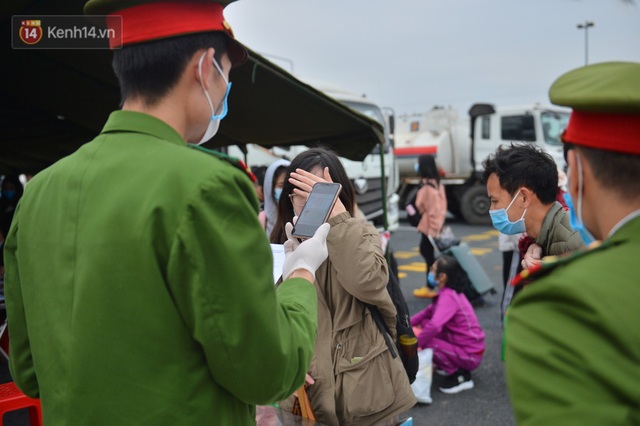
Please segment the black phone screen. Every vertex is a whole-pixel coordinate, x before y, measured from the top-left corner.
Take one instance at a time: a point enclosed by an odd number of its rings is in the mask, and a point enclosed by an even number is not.
[[[341,185],[336,183],[327,183],[319,182],[314,185],[299,217],[295,225],[292,235],[297,237],[308,238],[312,237],[317,229],[326,221],[336,201],[341,189]]]

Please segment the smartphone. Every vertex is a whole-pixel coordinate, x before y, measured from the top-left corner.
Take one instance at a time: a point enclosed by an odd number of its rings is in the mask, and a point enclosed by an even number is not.
[[[320,226],[328,220],[330,213],[334,206],[337,200],[341,190],[341,185],[337,183],[316,182],[314,185],[293,229],[292,236],[305,239],[312,237]]]

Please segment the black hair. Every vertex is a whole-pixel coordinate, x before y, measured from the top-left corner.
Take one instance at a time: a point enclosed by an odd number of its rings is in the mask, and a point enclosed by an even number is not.
[[[4,176],[1,180],[0,186],[4,189],[5,184],[11,183],[12,184],[16,187],[16,194],[22,195],[24,187],[23,186],[22,182],[20,180],[19,175],[11,174],[9,174]]]
[[[192,56],[200,49],[215,48],[214,57],[219,64],[222,57],[227,51],[228,38],[223,32],[207,32],[162,39],[124,47],[114,51],[112,66],[120,84],[122,103],[131,98],[140,98],[146,105],[153,106],[175,86]]]
[[[272,185],[271,183],[272,192],[275,188],[276,184],[276,182],[281,175],[287,173],[287,166],[283,165],[277,167],[273,174],[272,179]]]
[[[467,273],[462,267],[456,258],[450,255],[442,254],[436,259],[437,267],[437,274],[444,273],[448,276],[445,285],[446,287],[450,288],[458,293],[464,293],[465,289],[470,287],[471,283]]]
[[[419,171],[421,178],[431,179],[435,179],[439,184],[440,180],[440,175],[436,165],[434,156],[429,154],[425,155],[421,155],[418,159]]]
[[[565,151],[575,148],[581,156],[589,162],[595,178],[604,186],[614,191],[621,196],[628,199],[633,200],[637,199],[640,195],[640,156],[592,148],[570,144],[565,144]]]
[[[263,195],[264,197],[268,196],[278,204],[282,198],[282,192],[280,198],[281,199],[276,200],[275,196],[276,182],[280,176],[284,175],[285,179],[285,184],[288,170],[286,165],[279,165],[273,173],[272,177],[271,186],[271,194]]]
[[[259,165],[261,166],[254,166],[250,168],[252,172],[256,177],[258,185],[262,187],[264,184],[264,180],[267,167],[268,166]]]
[[[530,144],[520,144],[516,145],[512,144],[507,147],[501,145],[495,152],[483,161],[483,179],[485,183],[491,175],[495,173],[499,180],[500,186],[512,196],[522,187],[526,187],[534,192],[542,204],[547,205],[555,201],[558,190],[558,169],[552,157],[537,146]]]
[[[355,191],[349,178],[343,166],[338,157],[333,151],[323,148],[313,148],[298,154],[291,162],[287,170],[287,177],[297,169],[302,169],[306,171],[310,171],[317,167],[323,168],[328,167],[331,178],[333,182],[342,184],[342,188],[339,197],[345,208],[352,216],[354,215],[356,198]],[[293,207],[290,196],[293,192],[294,186],[286,177],[277,210],[277,218],[270,237],[270,242],[281,244],[287,240],[284,227],[287,222],[292,222],[294,214]]]

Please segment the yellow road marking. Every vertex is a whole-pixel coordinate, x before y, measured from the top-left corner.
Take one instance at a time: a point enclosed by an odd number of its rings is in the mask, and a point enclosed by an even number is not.
[[[394,256],[399,259],[407,259],[418,256],[420,255],[418,251],[417,250],[415,251],[402,251],[394,252]]]
[[[398,269],[402,271],[419,272],[421,272],[426,273],[427,267],[426,269],[426,264],[423,262],[414,262],[407,264],[398,266]]]
[[[486,248],[471,248],[471,253],[476,256],[481,256],[492,252],[493,250],[494,249]]]

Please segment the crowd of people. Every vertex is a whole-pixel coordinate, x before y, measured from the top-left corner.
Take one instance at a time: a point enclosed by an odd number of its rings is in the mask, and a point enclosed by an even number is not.
[[[0,197],[0,230],[7,315],[11,334],[9,363],[13,380],[26,395],[41,400],[45,424],[205,424],[254,425],[257,406],[272,404],[291,413],[305,388],[316,420],[325,425],[370,425],[393,422],[417,403],[404,366],[387,342],[396,340],[397,310],[387,288],[390,271],[378,230],[358,212],[355,191],[336,153],[323,148],[310,149],[289,160],[282,159],[247,170],[242,163],[199,146],[213,137],[228,109],[231,70],[246,61],[247,51],[234,37],[218,2],[140,2],[89,0],[85,12],[98,16],[117,12],[136,22],[154,15],[153,31],[130,26],[112,63],[122,91],[122,109],[112,113],[99,136],[32,178],[25,193],[17,176],[3,176]],[[640,249],[640,63],[607,63],[584,67],[561,76],[549,90],[552,102],[574,108],[563,138],[568,169],[566,186],[551,156],[528,144],[507,144],[483,161],[492,225],[500,232],[505,254],[504,293],[500,315],[505,318],[504,358],[511,400],[518,424],[638,424],[640,341],[636,303],[640,295],[633,266]],[[422,182],[416,198],[421,253],[427,265],[424,286],[413,294],[428,301],[411,318],[420,350],[432,349],[434,371],[445,376],[439,390],[450,395],[475,388],[471,373],[482,365],[486,338],[468,295],[473,282],[454,254],[433,249],[433,242],[444,229],[447,210],[446,195],[434,155],[420,156],[415,169]],[[292,230],[315,184],[337,182],[343,187],[326,223],[308,240],[292,237]],[[282,245],[285,255],[282,277],[274,287],[272,245]],[[377,324],[372,311],[380,312],[385,327]]]

